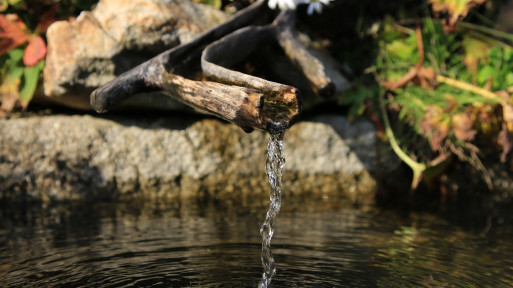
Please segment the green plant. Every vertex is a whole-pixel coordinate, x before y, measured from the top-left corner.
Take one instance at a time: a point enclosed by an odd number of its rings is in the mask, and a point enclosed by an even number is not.
[[[0,11],[4,14],[0,14],[0,98],[1,104],[0,113],[9,113],[19,106],[24,110],[33,97],[43,68],[47,49],[44,37],[47,29],[53,22],[60,18],[67,18],[78,13],[83,9],[90,9],[98,0],[63,0],[57,1],[23,0],[1,0],[0,5]]]
[[[0,87],[0,92],[2,95],[2,108],[7,111],[13,110],[17,99],[21,102],[22,107],[26,107],[32,98],[38,83],[40,73],[44,66],[44,58],[46,54],[46,45],[42,37],[36,33],[40,30],[39,25],[35,33],[30,32],[20,18],[15,14],[1,15],[0,17],[0,35],[1,39],[0,44],[0,62],[2,66],[0,73],[2,84]],[[18,48],[23,45],[25,48]]]
[[[482,25],[478,25],[462,21],[471,7],[482,4],[485,0],[430,0],[436,18],[428,17],[414,20],[385,18],[375,35],[378,51],[374,64],[368,71],[372,73],[375,83],[352,91],[352,97],[345,94],[343,103],[351,105],[350,115],[361,114],[370,107],[379,107],[383,122],[383,129],[394,151],[413,171],[412,188],[416,188],[423,177],[430,178],[430,173],[439,172],[454,156],[469,163],[480,171],[491,190],[491,180],[478,156],[477,139],[482,143],[489,143],[491,147],[501,147],[501,160],[505,162],[513,147],[513,99],[510,95],[513,91],[513,36]],[[363,98],[374,103],[365,107]],[[424,139],[428,145],[419,144],[419,139]],[[389,119],[391,114],[395,123]]]
[[[194,2],[204,4],[209,5],[217,9],[221,9],[223,2],[222,4],[222,0],[194,0]]]

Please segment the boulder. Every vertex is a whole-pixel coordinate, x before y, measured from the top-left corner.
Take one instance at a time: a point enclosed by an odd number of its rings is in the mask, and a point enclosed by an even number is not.
[[[202,32],[227,20],[228,15],[207,5],[195,4],[188,0],[101,0],[92,12],[82,12],[76,20],[56,22],[50,26],[47,33],[48,51],[44,73],[44,93],[54,101],[75,108],[89,110],[89,94],[97,87],[107,83],[118,75],[164,51],[183,43],[188,42]],[[140,108],[149,107],[183,107],[182,105],[158,93],[140,94],[125,105]]]
[[[87,115],[51,115],[6,119],[0,119],[0,198],[6,200],[26,199],[45,202],[69,200],[100,199],[128,200],[141,198],[162,200],[179,199],[216,198],[226,201],[244,201],[256,193],[268,194],[268,183],[264,172],[268,134],[260,131],[247,134],[237,127],[216,119],[199,119],[179,117],[128,118],[123,116],[111,116],[98,118]],[[285,133],[284,143],[286,162],[283,187],[287,197],[306,195],[323,199],[346,198],[356,202],[371,202],[376,188],[376,146],[375,129],[371,123],[363,121],[351,124],[343,117],[335,115],[327,115],[300,122]],[[399,162],[394,158],[382,162],[390,164],[380,168],[391,172]],[[262,195],[263,202],[269,197]]]

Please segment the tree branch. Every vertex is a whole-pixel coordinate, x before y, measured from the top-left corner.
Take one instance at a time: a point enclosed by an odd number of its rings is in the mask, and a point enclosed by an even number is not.
[[[312,89],[323,96],[330,96],[343,89],[347,83],[344,77],[323,60],[314,56],[297,38],[293,11],[283,11],[272,24],[265,26],[247,26],[266,6],[264,0],[260,0],[238,13],[230,20],[202,34],[192,41],[169,50],[119,76],[111,82],[95,90],[91,95],[91,105],[97,112],[105,112],[115,103],[137,92],[161,91],[181,102],[234,123],[249,132],[255,129],[265,130],[271,133],[281,133],[297,120],[301,110],[301,94],[297,88],[231,70],[230,68],[242,62],[263,45],[274,43],[282,47],[285,53],[308,80]],[[194,81],[199,72],[203,73],[210,81]]]

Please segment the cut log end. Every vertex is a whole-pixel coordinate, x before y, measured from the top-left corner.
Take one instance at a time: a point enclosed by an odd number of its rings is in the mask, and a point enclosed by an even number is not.
[[[106,107],[108,106],[106,102],[106,98],[104,97],[99,97],[97,90],[96,90],[92,92],[90,96],[90,104],[93,109],[98,113],[105,113],[108,111]]]
[[[264,126],[263,130],[265,130],[272,134],[280,133],[283,132],[296,122],[301,112],[301,94],[298,89],[290,86],[283,85],[278,91],[277,93],[266,93],[264,101],[264,105],[262,109],[262,115]]]

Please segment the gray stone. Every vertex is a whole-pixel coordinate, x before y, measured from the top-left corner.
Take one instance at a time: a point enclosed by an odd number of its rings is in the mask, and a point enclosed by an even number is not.
[[[140,119],[134,120],[119,116],[104,118],[76,115],[72,116],[54,115],[6,119],[0,119],[0,193],[2,199],[29,199],[47,202],[54,200],[95,199],[136,199],[140,197],[161,200],[173,199],[215,197],[227,200],[241,201],[256,193],[268,194],[267,180],[264,173],[265,157],[268,135],[259,131],[247,134],[236,126],[214,119],[198,119],[174,117]],[[372,174],[376,173],[375,156],[375,130],[369,122],[359,122],[352,125],[342,116],[328,115],[301,122],[295,125],[286,133],[284,142],[286,158],[284,188],[286,195],[308,195],[321,198],[341,197],[360,202],[370,202],[377,186]]]
[[[109,82],[118,75],[164,51],[191,40],[202,32],[227,20],[228,15],[207,5],[195,4],[187,0],[101,0],[92,12],[84,12],[74,21],[58,21],[50,26],[47,33],[48,50],[44,72],[44,91],[45,95],[62,104],[76,108],[89,110],[89,94],[96,88]],[[145,101],[147,95],[139,95],[129,106],[138,105],[139,109],[143,107],[184,107],[175,101],[170,101],[163,94],[151,93],[150,102]],[[152,101],[156,97],[159,101]]]

